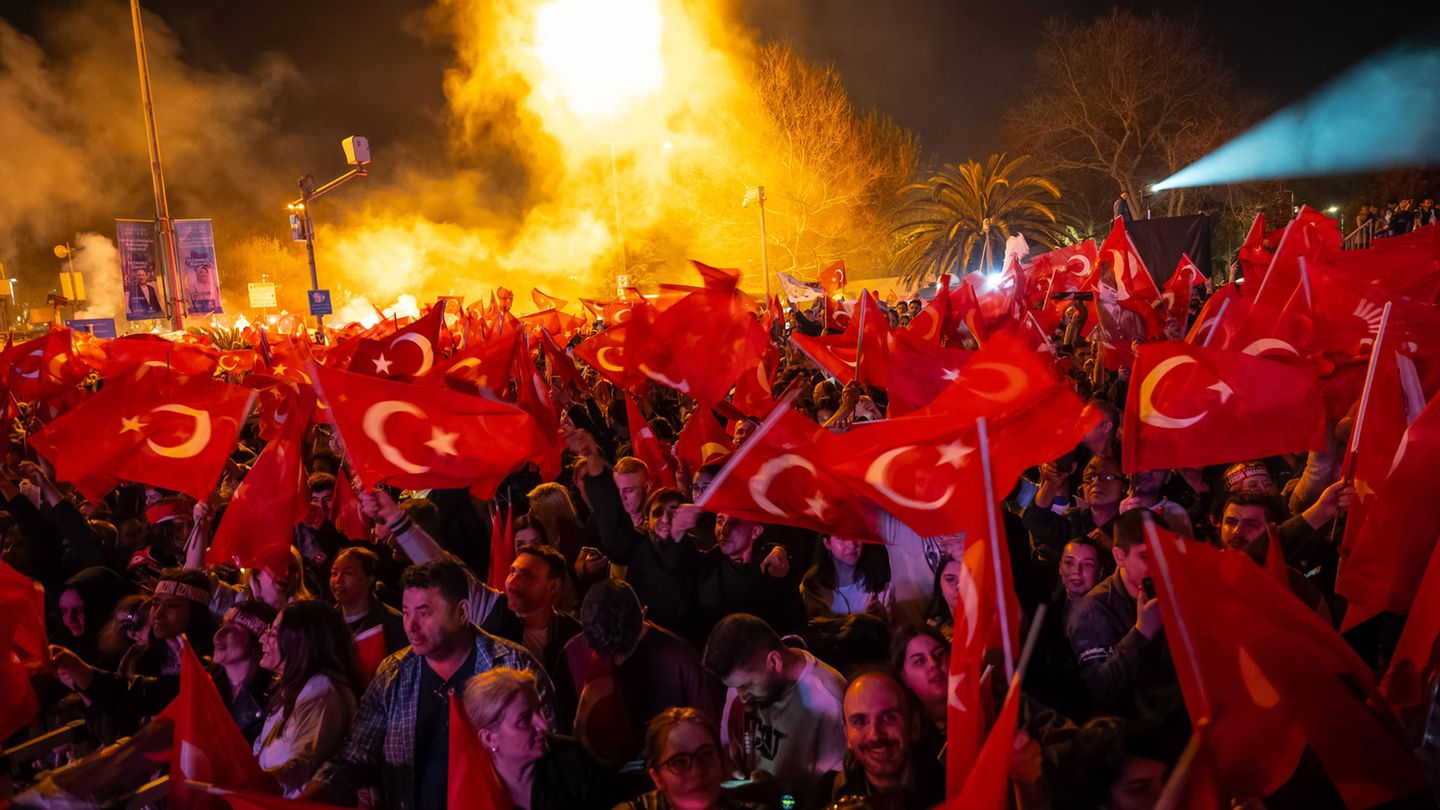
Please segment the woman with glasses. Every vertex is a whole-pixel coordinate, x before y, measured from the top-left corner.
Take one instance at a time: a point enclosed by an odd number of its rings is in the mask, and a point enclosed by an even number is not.
[[[286,797],[298,795],[316,769],[338,751],[351,726],[364,683],[349,629],[336,609],[319,601],[310,600],[292,603],[283,610],[261,638],[262,650],[261,666],[277,674],[277,682],[269,700],[263,727],[253,746],[261,766],[275,777]]]
[[[644,747],[644,761],[656,789],[633,801],[617,806],[614,810],[745,810],[758,807],[749,803],[732,800],[722,796],[723,754],[717,732],[695,708],[675,707],[661,712],[651,719],[647,729]]]
[[[482,745],[489,753],[500,781],[509,793],[514,810],[609,810],[622,795],[612,775],[595,761],[575,739],[550,735],[549,725],[542,713],[536,678],[532,673],[499,666],[472,678],[466,685],[461,703]]]

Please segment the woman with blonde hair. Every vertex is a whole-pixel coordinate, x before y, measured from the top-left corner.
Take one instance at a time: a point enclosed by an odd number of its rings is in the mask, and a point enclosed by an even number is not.
[[[609,810],[623,796],[609,771],[603,767],[573,738],[551,735],[549,725],[542,712],[536,677],[533,673],[499,666],[468,680],[462,698],[463,708],[483,747],[488,750],[500,781],[504,785],[516,810]]]

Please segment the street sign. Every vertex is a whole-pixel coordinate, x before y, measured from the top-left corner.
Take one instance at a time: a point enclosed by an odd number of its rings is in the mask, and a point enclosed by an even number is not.
[[[270,282],[248,283],[249,303],[250,307],[260,309],[277,307],[275,284]]]
[[[312,290],[308,291],[309,309],[310,315],[315,316],[329,315],[332,314],[332,307],[330,290]]]
[[[112,317],[102,319],[89,319],[67,320],[66,325],[72,329],[79,331],[86,331],[98,338],[117,338],[116,322]]]
[[[616,278],[617,290],[617,296],[623,296],[627,288],[631,286],[630,281],[630,276],[627,274],[617,274]]]
[[[86,299],[83,276],[78,272],[61,271],[60,276],[61,293],[64,297],[72,301],[82,301]]]

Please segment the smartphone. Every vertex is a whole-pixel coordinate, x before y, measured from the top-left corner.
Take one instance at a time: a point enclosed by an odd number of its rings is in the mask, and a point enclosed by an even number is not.
[[[1147,577],[1142,580],[1142,584],[1147,598],[1156,598],[1156,592],[1153,579],[1151,577]]]

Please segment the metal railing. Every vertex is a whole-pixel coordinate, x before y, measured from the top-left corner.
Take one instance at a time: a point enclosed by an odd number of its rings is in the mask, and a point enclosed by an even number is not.
[[[1350,233],[1344,237],[1343,249],[1347,250],[1364,249],[1370,247],[1382,220],[1372,219],[1363,223]]]

